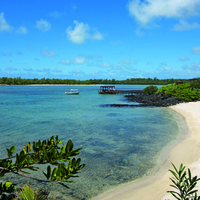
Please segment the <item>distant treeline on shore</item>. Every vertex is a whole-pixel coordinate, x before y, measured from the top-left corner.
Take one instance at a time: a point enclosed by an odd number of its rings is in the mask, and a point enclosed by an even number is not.
[[[170,84],[178,82],[189,82],[189,79],[159,79],[155,77],[156,78],[132,78],[124,80],[106,79],[93,79],[85,80],[65,79],[54,79],[44,78],[40,79],[36,78],[32,79],[26,79],[19,77],[15,78],[11,78],[4,77],[0,78],[0,84],[2,85],[6,84],[7,85],[23,85],[42,84],[61,84],[76,85],[74,84],[80,85],[99,84],[124,84],[143,85],[163,85]]]

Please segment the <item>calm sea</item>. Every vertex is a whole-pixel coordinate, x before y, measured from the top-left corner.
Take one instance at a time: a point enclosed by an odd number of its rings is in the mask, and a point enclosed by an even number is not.
[[[69,183],[70,190],[53,183],[47,184],[41,183],[10,174],[3,178],[3,180],[9,179],[14,183],[21,185],[28,183],[34,190],[45,186],[59,199],[89,199],[118,185],[129,182],[152,173],[157,165],[162,150],[176,141],[183,138],[183,130],[179,127],[184,125],[184,119],[178,114],[168,108],[146,107],[128,108],[101,107],[102,104],[121,103],[126,103],[126,98],[121,95],[102,95],[98,94],[99,86],[0,86],[0,158],[6,157],[6,149],[13,145],[16,146],[16,151],[21,150],[29,142],[46,139],[53,135],[58,135],[60,139],[66,142],[70,139],[74,142],[75,148],[83,148],[78,156],[86,166],[79,175],[79,178],[74,178],[75,183]],[[142,89],[146,87],[145,85],[116,85],[116,89]],[[64,95],[64,91],[68,91],[71,89],[79,89],[80,95]],[[45,177],[42,172],[31,174],[39,178]],[[41,171],[46,169],[41,166]]]

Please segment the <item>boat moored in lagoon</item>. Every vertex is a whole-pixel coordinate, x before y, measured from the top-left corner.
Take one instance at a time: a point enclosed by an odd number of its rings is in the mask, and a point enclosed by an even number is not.
[[[79,93],[78,89],[71,89],[70,92],[66,92],[63,94],[70,95],[78,95]]]

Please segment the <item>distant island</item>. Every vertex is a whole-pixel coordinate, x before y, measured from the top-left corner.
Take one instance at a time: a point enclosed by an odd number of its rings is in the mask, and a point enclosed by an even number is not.
[[[179,82],[183,83],[188,82],[190,82],[191,79],[172,79],[174,78],[168,79],[159,79],[156,77],[152,79],[153,78],[132,78],[124,80],[108,79],[93,79],[85,80],[65,79],[58,79],[52,78],[54,79],[45,78],[37,79],[39,78],[27,79],[19,77],[14,78],[2,77],[0,79],[0,85],[25,85],[44,84],[55,84],[78,85],[82,85],[101,84],[121,84],[140,85],[164,85],[171,84]]]

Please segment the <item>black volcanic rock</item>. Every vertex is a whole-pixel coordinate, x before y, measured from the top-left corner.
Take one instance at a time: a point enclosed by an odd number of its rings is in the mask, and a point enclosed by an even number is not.
[[[128,96],[125,96],[129,102],[136,102],[142,104],[146,104],[143,106],[150,106],[165,107],[169,106],[174,105],[185,102],[185,101],[172,97],[168,97],[164,94],[160,93],[159,94],[155,94],[149,95],[141,94]]]
[[[185,101],[172,97],[168,97],[164,94],[160,93],[158,94],[146,95],[146,94],[128,95],[124,97],[126,97],[128,102],[135,102],[140,103],[136,105],[130,104],[105,104],[100,106],[103,107],[153,107],[165,107],[175,105],[180,103],[184,103]]]

